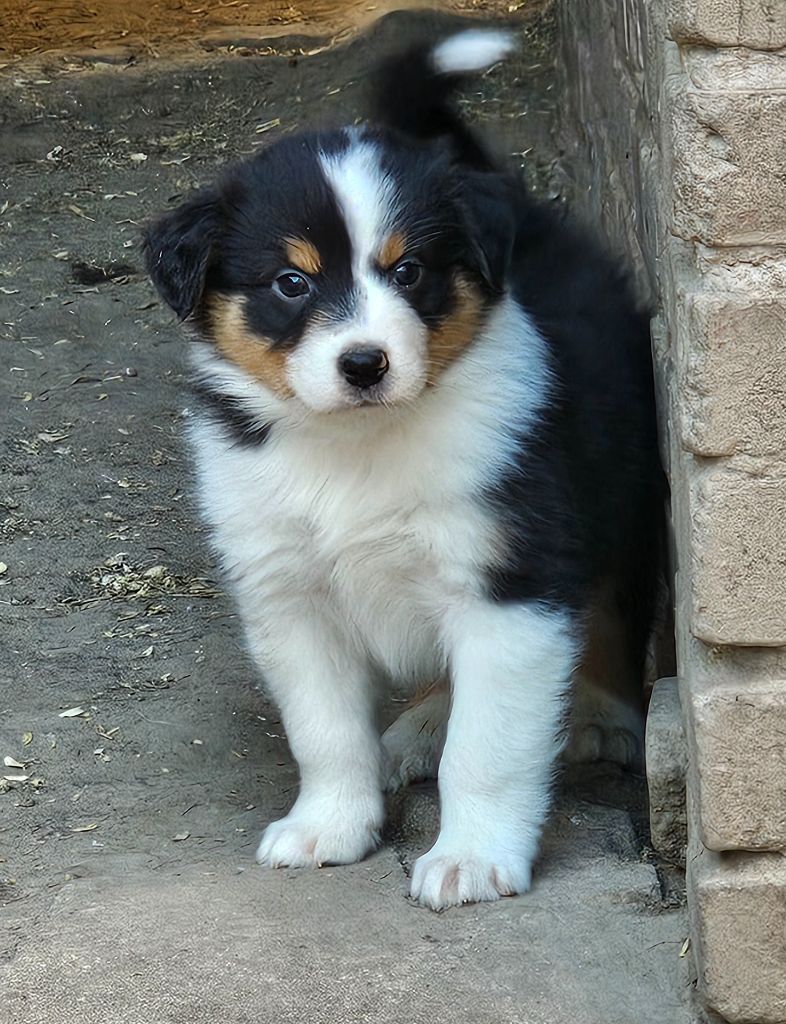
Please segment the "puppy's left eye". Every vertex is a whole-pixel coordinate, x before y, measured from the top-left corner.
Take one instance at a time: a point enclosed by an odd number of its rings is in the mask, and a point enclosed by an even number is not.
[[[395,284],[403,288],[411,288],[418,283],[422,276],[423,272],[423,266],[419,263],[411,260],[407,260],[397,265],[393,271],[392,277]]]
[[[305,275],[295,271],[287,270],[277,276],[272,285],[273,291],[283,298],[290,300],[301,299],[309,295],[311,291],[311,283]]]

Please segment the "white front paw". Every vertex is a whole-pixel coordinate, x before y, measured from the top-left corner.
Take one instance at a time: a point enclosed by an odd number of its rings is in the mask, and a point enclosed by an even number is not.
[[[528,891],[531,881],[531,863],[527,857],[511,855],[507,850],[479,849],[443,841],[439,838],[432,849],[416,861],[411,881],[411,896],[422,904],[436,911],[461,904],[497,900],[502,896],[510,896]]]
[[[288,867],[320,867],[331,864],[346,864],[358,862],[379,845],[381,818],[354,817],[336,813],[329,815],[307,815],[294,808],[285,818],[271,823],[264,831],[256,855],[256,862],[273,868]]]

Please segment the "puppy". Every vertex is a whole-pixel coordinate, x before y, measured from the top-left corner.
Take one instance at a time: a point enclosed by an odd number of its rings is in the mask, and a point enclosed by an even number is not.
[[[413,868],[411,895],[433,909],[527,891],[548,805],[555,760],[563,742],[571,679],[588,646],[599,601],[616,617],[616,674],[610,688],[595,679],[602,706],[593,716],[598,757],[606,737],[625,737],[618,760],[634,756],[644,654],[651,617],[662,503],[647,318],[636,311],[623,278],[589,239],[569,228],[498,167],[450,104],[461,77],[490,67],[510,53],[511,39],[499,32],[469,30],[389,62],[377,74],[373,125],[285,137],[238,166],[147,229],[145,244],[148,269],[162,297],[192,329],[193,380],[201,405],[192,425],[201,503],[241,613],[251,653],[279,707],[300,775],[300,791],[291,812],[265,829],[256,859],[275,868],[357,862],[377,846],[383,821],[383,789],[438,771],[441,814],[440,836]],[[388,682],[430,688],[381,741],[375,722],[378,686]]]

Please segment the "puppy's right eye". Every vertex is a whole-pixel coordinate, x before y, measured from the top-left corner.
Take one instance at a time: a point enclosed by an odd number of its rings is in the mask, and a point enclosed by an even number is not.
[[[288,300],[296,300],[305,298],[310,294],[312,287],[311,283],[307,277],[301,273],[291,270],[287,270],[278,275],[273,281],[272,286],[273,291],[281,297]]]
[[[421,279],[423,272],[423,266],[418,261],[412,260],[406,260],[395,267],[392,274],[393,280],[397,286],[406,289],[414,287]]]

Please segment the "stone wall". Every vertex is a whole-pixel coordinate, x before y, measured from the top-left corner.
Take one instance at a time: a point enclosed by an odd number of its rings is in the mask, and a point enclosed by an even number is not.
[[[567,160],[581,213],[604,230],[612,246],[633,256],[642,293],[654,304],[653,340],[663,431],[663,451],[672,484],[677,654],[680,695],[688,741],[689,832],[688,889],[699,990],[709,1010],[736,1024],[786,1023],[786,349],[786,0],[559,0],[563,86],[569,98],[565,129]]]

